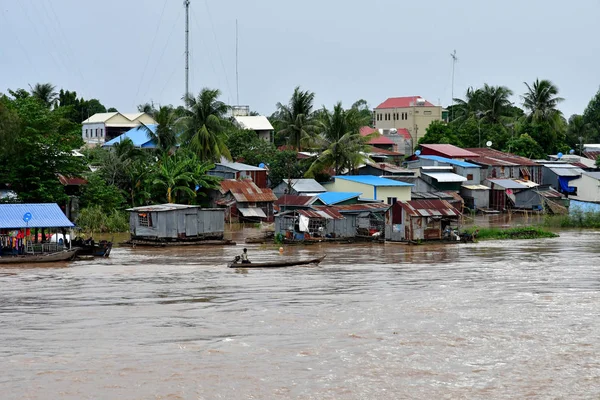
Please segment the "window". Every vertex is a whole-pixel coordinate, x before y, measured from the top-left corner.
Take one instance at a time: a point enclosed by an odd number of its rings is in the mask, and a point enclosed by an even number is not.
[[[103,128],[101,128],[100,131],[100,137],[103,137]]]
[[[85,132],[85,136],[87,139],[88,135],[88,129],[86,129]]]
[[[432,112],[430,111],[424,111],[424,115],[432,115]]]
[[[467,180],[473,180],[473,174],[467,174]]]
[[[395,197],[388,197],[387,200],[387,204],[393,205],[394,204],[397,202],[397,198]]]
[[[152,227],[152,223],[151,216],[149,213],[139,213],[138,216],[138,225],[144,227]]]

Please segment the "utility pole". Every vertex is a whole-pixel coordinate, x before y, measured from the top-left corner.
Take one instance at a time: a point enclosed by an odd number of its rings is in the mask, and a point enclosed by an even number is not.
[[[190,0],[184,0],[185,12],[186,10],[185,19],[185,92],[184,96],[187,96],[189,92],[189,10]]]
[[[238,22],[236,18],[236,26],[235,24],[236,30],[236,41],[235,45],[236,57],[235,63],[236,61],[236,97],[237,105],[240,105],[239,98],[239,85],[238,64]]]
[[[454,105],[454,83],[455,69],[455,65],[458,60],[457,56],[456,55],[456,50],[455,50],[451,53],[452,63],[452,77],[451,96],[452,94],[451,104],[452,106]],[[454,107],[453,107],[452,108],[452,120],[454,120]]]

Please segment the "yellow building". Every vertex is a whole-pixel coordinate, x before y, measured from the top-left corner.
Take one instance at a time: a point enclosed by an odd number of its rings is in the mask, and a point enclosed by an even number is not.
[[[334,181],[324,185],[327,190],[333,192],[352,192],[363,193],[359,198],[368,199],[379,200],[391,205],[398,201],[406,201],[411,200],[411,187],[414,185],[403,182],[371,175],[359,175],[355,176],[338,176],[334,177]]]
[[[381,130],[384,134],[391,134],[400,129],[407,129],[411,136],[413,141],[413,147],[417,144],[419,139],[424,136],[429,125],[434,121],[443,121],[442,106],[437,106],[418,96],[402,97],[389,98],[374,109],[374,114],[375,128]]]

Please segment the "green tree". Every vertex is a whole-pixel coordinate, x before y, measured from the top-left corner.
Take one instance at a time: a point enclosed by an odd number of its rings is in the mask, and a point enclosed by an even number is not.
[[[568,123],[566,138],[567,143],[571,149],[575,149],[580,147],[581,142],[586,143],[590,138],[592,130],[589,124],[585,122],[584,116],[574,114],[569,118]]]
[[[192,198],[196,196],[196,192],[189,187],[195,183],[193,174],[189,170],[189,159],[180,157],[177,154],[172,156],[164,156],[160,163],[157,164],[157,168],[154,175],[153,184],[157,187],[162,189],[168,203],[173,203],[177,200],[178,195],[185,194]]]
[[[558,89],[550,80],[542,80],[536,79],[531,86],[528,83],[524,82],[527,88],[527,92],[522,97],[523,101],[523,105],[527,112],[528,119],[532,122],[537,123],[549,123],[554,129],[558,128],[562,114],[556,107],[565,99],[558,97]]]
[[[587,106],[583,114],[583,122],[588,126],[590,131],[588,139],[594,142],[600,141],[600,88],[595,95],[590,101]]]
[[[115,209],[120,209],[125,202],[124,198],[121,191],[116,186],[108,184],[101,174],[96,172],[88,175],[87,178],[88,184],[84,186],[80,198],[80,204],[82,208],[90,207],[98,204],[105,212],[110,212]]]
[[[507,146],[504,151],[514,154],[529,158],[536,159],[546,159],[546,154],[543,149],[532,137],[527,134],[523,134],[518,137],[512,139],[507,142]]]
[[[144,103],[137,106],[137,110],[140,112],[142,112],[147,114],[152,115],[156,114],[158,110],[155,107],[153,102],[149,103]]]
[[[49,109],[56,105],[58,97],[57,98],[58,94],[55,90],[55,86],[50,83],[36,83],[32,88],[30,85],[31,91],[31,95],[38,100]]]
[[[369,148],[367,142],[372,138],[360,136],[360,128],[368,124],[370,117],[362,114],[357,108],[344,109],[341,102],[337,102],[332,111],[323,108],[317,123],[321,132],[317,142],[320,146],[320,153],[304,176],[313,177],[318,173],[331,167],[337,175],[343,170],[352,171],[367,158],[366,154]]]
[[[360,99],[352,104],[352,108],[357,110],[360,114],[363,121],[365,121],[365,126],[373,127],[373,113],[368,104],[366,100]]]
[[[225,119],[227,112],[231,108],[218,99],[221,92],[217,89],[212,89],[204,88],[195,99],[191,94],[187,94],[184,99],[189,111],[183,119],[185,126],[182,137],[182,143],[197,155],[204,161],[220,161],[221,156],[230,159],[232,158],[225,142],[225,130],[231,126],[230,122]]]
[[[146,132],[148,139],[152,140],[159,152],[165,153],[173,150],[177,144],[178,140],[178,127],[176,118],[172,106],[162,106],[152,114],[157,124],[154,130],[142,123],[139,128]]]
[[[280,126],[280,134],[287,138],[289,144],[293,145],[299,152],[304,144],[310,144],[316,133],[317,127],[312,114],[315,93],[307,91],[302,91],[300,87],[296,87],[290,100],[287,106],[277,102],[277,114]]]
[[[277,151],[274,156],[269,165],[269,174],[270,186],[273,188],[280,184],[284,180],[303,178],[306,169],[302,164],[298,162],[297,156],[297,152],[288,150],[283,151]]]
[[[428,127],[424,136],[419,140],[418,144],[451,144],[459,147],[463,147],[462,141],[458,138],[457,134],[456,129],[454,125],[446,124],[440,121],[433,121]]]
[[[240,129],[232,129],[228,134],[227,140],[226,144],[231,154],[233,160],[237,160],[255,166],[261,163],[268,163],[273,157],[276,151],[275,147],[270,143],[258,137],[255,131]]]
[[[506,117],[510,116],[512,112],[510,98],[513,93],[511,90],[504,86],[491,86],[484,83],[484,87],[479,90],[478,99],[480,116],[486,122],[492,124],[499,124],[506,121]]]

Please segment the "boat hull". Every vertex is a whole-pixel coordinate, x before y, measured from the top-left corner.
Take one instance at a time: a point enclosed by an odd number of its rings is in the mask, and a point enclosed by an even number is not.
[[[321,263],[326,256],[321,256],[323,257],[307,260],[300,260],[282,261],[276,262],[254,263],[245,263],[247,264],[239,263],[229,263],[227,266],[230,268],[281,268],[288,267],[306,265],[313,264],[317,264]]]
[[[75,259],[80,250],[79,248],[72,249],[54,253],[37,255],[4,256],[0,258],[0,264],[22,264],[41,263],[45,263],[62,262],[71,261]]]

